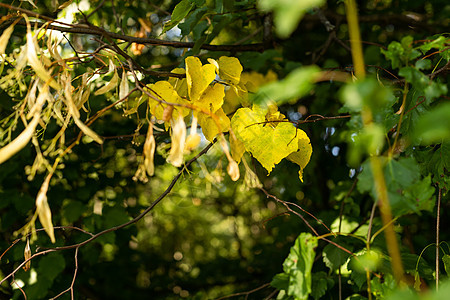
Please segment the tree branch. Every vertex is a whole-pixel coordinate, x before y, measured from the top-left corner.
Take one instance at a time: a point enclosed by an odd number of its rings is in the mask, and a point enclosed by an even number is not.
[[[67,24],[46,16],[44,16],[28,10],[6,4],[0,3],[0,7],[4,7],[13,10],[19,11],[33,17],[52,23],[45,26],[49,29],[56,30],[62,32],[94,35],[108,37],[114,39],[118,39],[139,44],[159,46],[166,46],[176,48],[193,48],[195,44],[194,42],[186,42],[168,41],[152,38],[135,37],[106,31],[102,28],[89,24]],[[260,43],[253,43],[255,44],[237,45],[218,45],[204,44],[199,47],[202,49],[213,51],[228,51],[233,52],[256,51],[261,52],[265,50],[264,44]],[[46,24],[38,21],[29,22],[38,26],[42,26]],[[17,24],[23,26],[27,24],[22,21]],[[4,23],[9,25],[13,19]],[[52,24],[57,23],[61,25]]]

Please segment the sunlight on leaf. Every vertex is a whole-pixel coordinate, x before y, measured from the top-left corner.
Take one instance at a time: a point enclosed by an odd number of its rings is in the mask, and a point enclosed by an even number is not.
[[[213,114],[217,117],[216,121],[211,117],[203,113],[199,114],[198,118],[198,122],[202,129],[203,134],[208,141],[212,142],[217,135],[222,132],[227,132],[230,127],[230,120],[226,114],[225,114],[221,108]],[[218,121],[218,123],[215,122]]]
[[[159,102],[155,99],[149,98],[150,111],[156,118],[160,120],[164,120],[164,110],[168,104],[163,103],[163,101],[168,103],[175,104],[187,105],[189,103],[187,101],[181,98],[170,83],[166,81],[159,81],[154,84],[148,86],[150,94],[152,94],[155,98],[160,100],[161,102]],[[180,106],[174,106],[174,118],[177,118],[180,113],[184,117],[189,114],[190,110],[184,107]]]
[[[246,108],[239,109],[233,117],[231,123],[233,131],[238,139],[244,143],[246,150],[250,152],[263,166],[267,170],[269,174],[274,166],[279,163],[282,159],[299,150],[299,145],[305,150],[305,154],[297,154],[300,156],[295,162],[301,166],[306,165],[312,150],[305,145],[309,145],[309,139],[301,130],[297,129],[289,122],[281,122],[274,126],[270,123],[264,123],[267,109],[261,109],[256,106],[252,109]]]
[[[191,56],[186,58],[185,62],[186,64],[186,77],[188,89],[189,96],[191,101],[196,102],[207,88],[211,82],[215,79],[215,66],[211,64],[207,64],[203,66],[200,60],[196,57]]]
[[[240,76],[243,70],[242,66],[237,58],[233,57],[221,56],[218,61],[219,69],[219,77],[223,80],[232,84],[238,84],[240,81]]]
[[[297,300],[306,300],[311,292],[312,276],[311,270],[314,262],[315,254],[314,250],[318,244],[317,238],[308,233],[301,233],[296,240],[294,246],[291,247],[290,253],[283,264],[283,269],[284,273],[278,274],[274,277],[270,285],[281,290],[286,294]]]
[[[195,102],[196,107],[198,107],[206,111],[214,113],[223,106],[223,99],[225,94],[224,90],[224,86],[221,84],[217,84],[217,83],[211,86],[208,86],[201,96],[198,101]]]

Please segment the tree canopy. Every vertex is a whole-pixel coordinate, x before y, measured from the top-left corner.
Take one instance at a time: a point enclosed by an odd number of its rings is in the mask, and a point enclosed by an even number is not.
[[[450,293],[450,252],[448,227],[450,142],[448,81],[450,64],[450,6],[447,1],[403,0],[338,1],[220,0],[145,1],[83,0],[13,0],[0,3],[0,254],[0,294],[2,299],[231,299],[441,299]]]

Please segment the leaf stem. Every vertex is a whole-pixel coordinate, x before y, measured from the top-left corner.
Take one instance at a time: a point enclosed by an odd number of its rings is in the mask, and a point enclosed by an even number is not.
[[[384,175],[381,161],[377,155],[370,158],[370,163],[373,174],[374,180],[382,221],[385,226],[385,235],[388,251],[389,254],[392,260],[392,267],[394,276],[397,282],[404,282],[404,272],[400,254],[399,247],[392,222],[392,214],[389,202]],[[352,52],[352,56],[356,77],[362,79],[366,76],[364,65],[362,46],[358,21],[357,8],[355,0],[347,0],[345,3],[347,14],[347,18],[349,29],[350,40]],[[364,126],[366,127],[372,124],[373,120],[372,116],[372,112],[368,106],[365,106],[361,112]]]
[[[435,272],[436,274],[435,278],[436,282],[436,291],[438,291],[439,287],[439,241],[440,221],[440,206],[441,202],[442,190],[443,189],[439,188],[438,195],[437,211],[436,222],[436,268]]]

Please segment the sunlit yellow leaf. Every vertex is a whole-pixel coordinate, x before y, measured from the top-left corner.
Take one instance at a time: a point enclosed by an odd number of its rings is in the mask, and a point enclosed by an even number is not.
[[[237,58],[233,57],[221,56],[218,61],[219,69],[219,77],[223,80],[232,84],[238,84],[240,81],[240,77],[243,70],[242,66]]]
[[[298,140],[298,151],[291,153],[288,157],[287,155],[287,159],[295,163],[300,166],[299,174],[299,178],[303,183],[303,170],[308,163],[309,163],[312,152],[312,147],[310,141],[310,140],[306,134],[303,130],[297,129],[297,133],[296,140]]]
[[[221,132],[227,132],[230,127],[230,121],[226,114],[225,114],[221,108],[213,114],[217,117],[218,125],[213,118],[203,113],[199,114],[198,118],[198,122],[202,129],[202,131],[206,139],[211,142],[214,140],[215,136]]]
[[[260,124],[265,122],[265,116],[268,110],[255,107],[254,110],[247,108],[240,108],[233,117],[231,123],[233,131],[238,139],[244,143],[246,150],[250,152],[262,165],[266,170],[270,173],[274,166],[290,154],[298,150],[298,138],[296,134],[296,128],[291,124],[287,122],[282,122],[275,126],[268,124]]]
[[[191,101],[196,102],[200,97],[209,85],[215,78],[215,66],[211,64],[207,64],[203,66],[200,60],[196,57],[191,56],[186,58],[185,62],[186,66],[186,75],[188,90],[189,97]]]
[[[267,83],[277,80],[277,75],[271,70],[270,69],[266,75],[253,71],[249,73],[245,72],[241,74],[241,79],[240,83],[245,85],[246,89],[251,92],[256,92],[260,86],[261,86]]]
[[[180,97],[187,97],[188,95],[188,91],[187,82],[186,78],[181,78],[169,77],[168,81],[173,87]],[[171,73],[180,74],[185,74],[186,70],[182,68],[176,68],[171,71]]]
[[[108,92],[116,87],[118,83],[119,77],[116,69],[114,69],[114,74],[112,78],[106,85],[99,89],[95,91],[94,95],[100,95]]]
[[[150,94],[152,94],[155,98],[168,103],[175,104],[188,105],[189,103],[178,95],[171,84],[167,81],[159,81],[154,84],[148,86]],[[150,112],[159,120],[164,120],[164,109],[169,105],[164,103],[159,102],[155,99],[149,98]],[[181,106],[173,106],[173,118],[177,119],[180,112],[183,117],[188,115],[190,111],[188,108]]]
[[[244,84],[242,84],[242,83],[237,86],[230,86],[230,88],[226,89],[225,94],[223,108],[226,114],[234,113],[236,109],[240,106],[242,106],[246,107],[250,105],[250,103],[248,99],[248,92]]]
[[[259,188],[263,187],[263,186],[258,177],[248,165],[244,158],[244,160],[243,161],[245,169],[246,173],[245,171],[244,181],[245,185],[249,188]]]
[[[243,155],[246,150],[244,145],[242,141],[237,138],[236,137],[233,132],[230,132],[230,138],[231,157],[232,155],[233,159],[237,161],[239,164]]]
[[[224,90],[224,86],[221,84],[217,84],[217,83],[212,86],[208,86],[207,88],[201,96],[199,100],[195,102],[195,106],[205,110],[209,112],[215,112],[220,108],[222,107],[223,103],[223,99],[225,94]]]
[[[186,152],[190,152],[198,147],[201,141],[201,136],[198,134],[189,134],[186,140],[185,146],[185,150]]]

